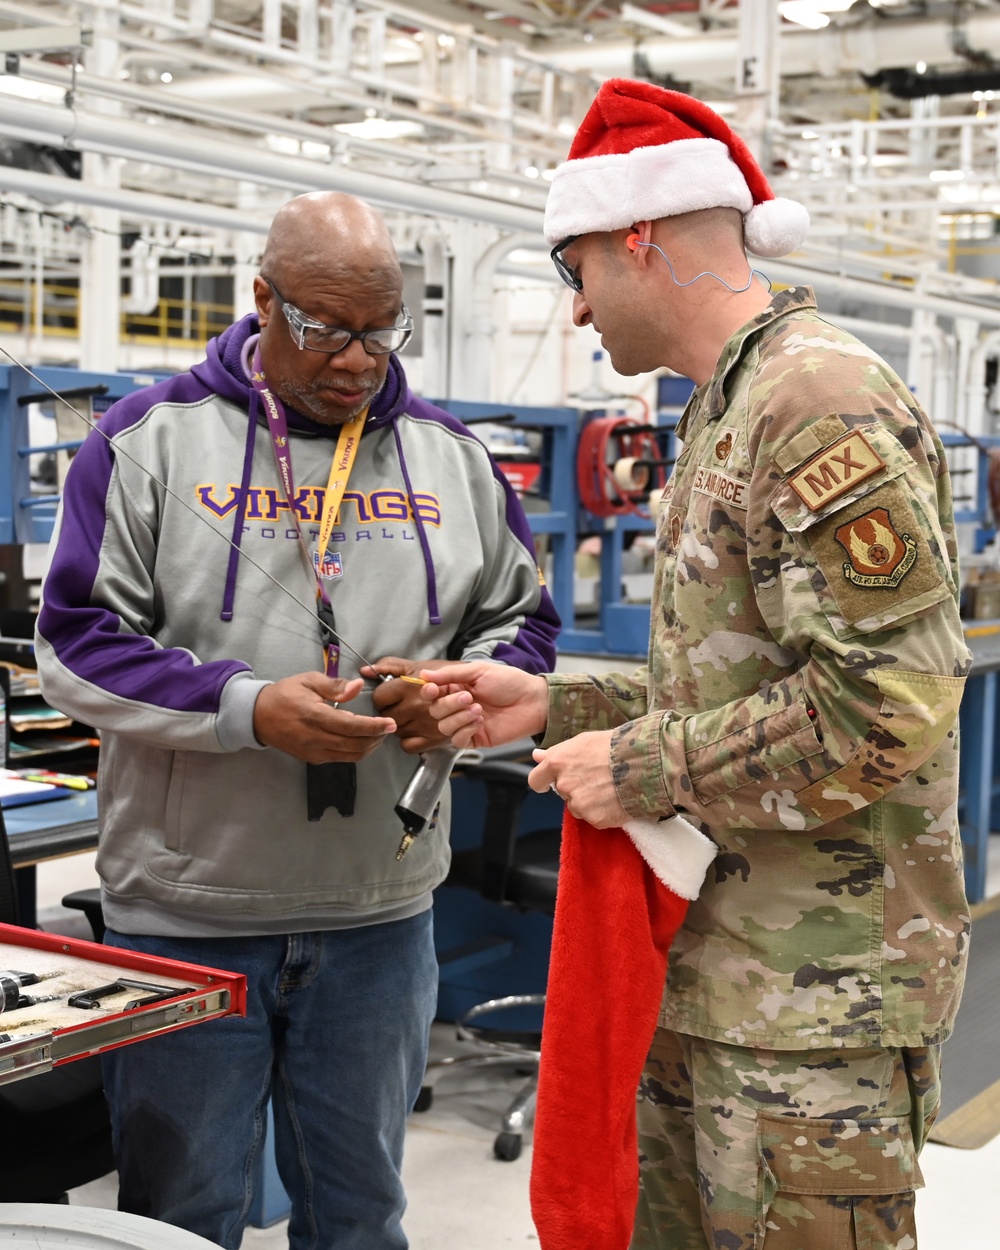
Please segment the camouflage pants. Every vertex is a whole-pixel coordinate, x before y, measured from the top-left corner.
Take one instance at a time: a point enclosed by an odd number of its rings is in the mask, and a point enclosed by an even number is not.
[[[913,1192],[923,1184],[917,1158],[939,1104],[940,1047],[907,1050],[843,1048],[793,1052],[743,1048],[682,1035],[658,1028],[639,1090],[638,1116],[641,1186],[632,1250],[917,1250]]]

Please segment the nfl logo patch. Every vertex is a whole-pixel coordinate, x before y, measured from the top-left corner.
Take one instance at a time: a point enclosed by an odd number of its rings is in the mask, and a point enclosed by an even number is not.
[[[314,565],[320,577],[326,579],[342,576],[343,572],[342,555],[338,552],[326,552],[321,559],[318,552],[314,552],[313,557]]]

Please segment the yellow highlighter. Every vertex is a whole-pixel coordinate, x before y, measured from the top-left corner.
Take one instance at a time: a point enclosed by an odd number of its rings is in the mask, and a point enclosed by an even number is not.
[[[86,778],[72,775],[39,772],[39,773],[20,773],[22,780],[78,790],[89,790],[93,784]]]

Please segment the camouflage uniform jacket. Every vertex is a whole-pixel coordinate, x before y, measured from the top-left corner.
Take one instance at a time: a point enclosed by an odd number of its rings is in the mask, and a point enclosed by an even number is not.
[[[821,320],[809,289],[792,287],[728,341],[710,381],[695,391],[677,431],[684,444],[659,512],[649,663],[634,676],[551,675],[547,746],[586,730],[613,728],[612,772],[624,808],[634,816],[664,816],[678,807],[704,823],[721,850],[673,948],[661,1023],[682,1032],[737,1045],[789,1049],[836,1045],[925,1046],[947,1037],[961,992],[968,927],[958,826],[958,709],[969,659],[958,614],[956,548],[949,478],[941,444],[922,409],[887,364],[857,339]]]

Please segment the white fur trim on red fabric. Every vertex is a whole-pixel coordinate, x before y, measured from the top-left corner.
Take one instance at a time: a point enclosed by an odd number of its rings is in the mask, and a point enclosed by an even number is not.
[[[625,228],[637,222],[713,207],[733,207],[745,214],[752,208],[752,197],[744,178],[725,144],[715,139],[677,139],[668,144],[634,149],[628,153],[587,157],[565,162],[557,168],[547,198],[544,226],[545,238],[553,245],[570,236]]]
[[[625,823],[624,828],[643,858],[660,881],[679,896],[689,901],[697,898],[709,866],[717,854],[718,846],[683,817],[676,815],[664,821],[632,820]]]

